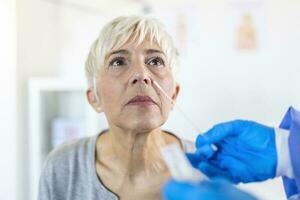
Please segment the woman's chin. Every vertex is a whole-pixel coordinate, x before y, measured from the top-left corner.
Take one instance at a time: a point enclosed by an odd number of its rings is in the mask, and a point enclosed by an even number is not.
[[[133,130],[135,132],[140,132],[142,133],[147,132],[151,132],[151,131],[161,127],[162,126],[164,122],[163,122],[160,120],[144,120],[140,119],[138,120],[134,120],[130,121],[128,120],[127,124],[123,126],[125,129],[129,130]]]

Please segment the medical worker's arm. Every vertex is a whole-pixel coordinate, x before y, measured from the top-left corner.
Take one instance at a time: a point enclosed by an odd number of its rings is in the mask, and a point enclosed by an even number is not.
[[[193,184],[185,182],[179,182],[171,180],[162,188],[162,195],[165,200],[202,200],[203,199],[210,200],[258,200],[249,194],[238,189],[230,184],[226,181],[222,180],[207,181],[197,184]]]
[[[280,125],[280,128],[287,130],[288,130],[289,134],[288,139],[289,152],[291,165],[292,165],[293,177],[283,177],[283,181],[286,194],[289,200],[300,200],[300,155],[300,112],[295,109],[291,106],[286,113]]]

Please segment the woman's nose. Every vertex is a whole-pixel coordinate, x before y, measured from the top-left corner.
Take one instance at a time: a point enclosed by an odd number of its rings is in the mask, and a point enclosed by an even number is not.
[[[152,79],[146,74],[135,74],[132,78],[131,82],[133,86],[134,85],[138,83],[146,84],[147,85],[151,85],[152,81],[151,81]]]

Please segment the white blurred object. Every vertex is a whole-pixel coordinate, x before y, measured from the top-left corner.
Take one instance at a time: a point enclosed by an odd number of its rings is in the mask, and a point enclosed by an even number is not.
[[[85,122],[83,119],[71,118],[57,118],[53,120],[52,125],[52,146],[54,147],[68,141],[85,136],[86,131],[85,130]]]
[[[186,157],[178,144],[174,143],[173,143],[161,148],[161,153],[164,160],[172,176],[175,180],[182,181],[188,181],[196,183],[207,179],[207,177],[199,171],[192,167],[192,166]]]

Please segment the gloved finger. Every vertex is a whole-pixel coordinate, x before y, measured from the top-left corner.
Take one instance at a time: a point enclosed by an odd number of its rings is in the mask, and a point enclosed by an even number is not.
[[[257,200],[255,197],[250,194],[243,191],[237,188],[225,179],[214,179],[210,181],[210,186],[215,192],[223,195],[222,198],[218,198],[224,200],[226,196],[227,198],[225,199],[236,200]]]
[[[246,164],[243,162],[233,157],[229,156],[221,156],[223,157],[219,157],[219,164],[220,168],[224,169],[229,172],[230,172],[231,176],[231,180],[232,179],[234,183],[245,182],[251,182],[252,180],[251,174]]]
[[[202,146],[203,145],[209,144],[207,139],[202,135],[199,134],[196,139],[196,146],[197,148]]]
[[[232,182],[231,182],[226,179],[219,177],[215,178],[213,178],[209,181],[205,181],[201,182],[200,187],[203,187],[210,188],[216,192],[219,193],[225,194],[227,190],[228,190],[233,187]]]
[[[194,168],[197,168],[198,165],[203,159],[198,156],[197,154],[193,153],[187,153],[185,154],[188,159]]]
[[[247,122],[248,121],[240,120],[233,120],[235,121],[224,122],[226,123],[221,123],[216,125],[212,128],[206,132],[201,135],[198,136],[196,140],[196,146],[197,148],[204,144],[202,143],[210,144],[214,144],[219,142],[223,140],[227,137],[230,136],[234,136],[238,134],[243,131],[243,129],[245,126]]]
[[[231,181],[231,177],[229,173],[226,171],[211,164],[211,163],[204,161],[200,163],[199,164],[197,167],[200,171],[210,178],[213,178],[220,177]]]
[[[205,144],[207,145],[205,145],[198,147],[195,153],[197,156],[203,160],[206,160],[210,158],[214,155],[216,151],[213,149],[211,145]]]
[[[210,158],[214,155],[215,151],[211,146],[212,145],[205,145],[197,149],[195,153],[186,153],[186,156],[192,165],[193,167],[197,168],[198,164],[202,161],[208,160]]]
[[[247,200],[258,200],[250,195],[236,188],[229,183],[221,180],[221,181],[214,180],[210,181],[204,181],[198,184],[194,184],[182,182],[178,182],[171,179],[167,184],[164,185],[161,191],[164,200],[181,200],[185,199],[192,200],[206,199],[213,200],[236,200],[240,199]]]
[[[174,180],[169,180],[162,188],[161,193],[164,199],[167,200],[179,200],[186,199],[193,200],[197,200],[200,198],[198,185],[194,185],[190,183],[183,182],[179,182]]]

